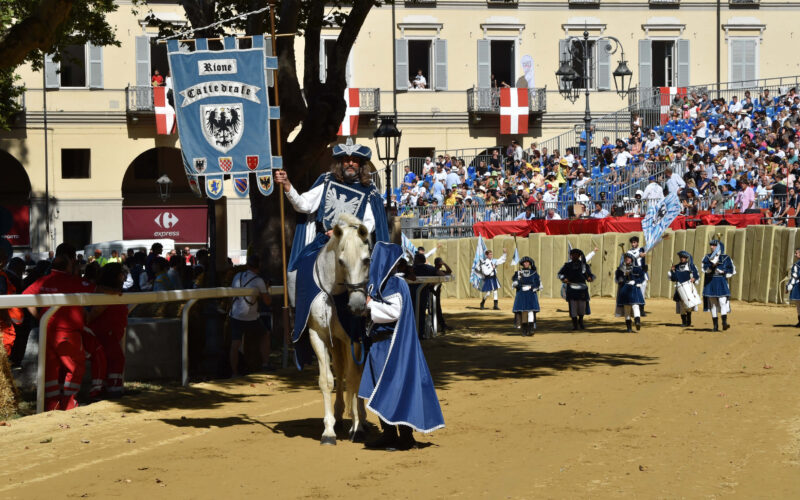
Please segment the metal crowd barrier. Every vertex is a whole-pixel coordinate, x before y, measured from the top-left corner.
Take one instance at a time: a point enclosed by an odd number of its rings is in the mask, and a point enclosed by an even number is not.
[[[0,309],[35,307],[50,307],[39,320],[40,327],[37,375],[37,413],[44,412],[44,401],[45,369],[48,331],[47,326],[52,315],[63,306],[77,306],[81,307],[106,305],[156,303],[182,301],[187,301],[181,314],[182,332],[182,383],[185,387],[188,383],[188,322],[190,310],[198,300],[250,296],[259,294],[255,288],[208,288],[200,289],[151,292],[139,292],[114,295],[98,293],[21,295],[0,295]],[[269,289],[270,295],[279,295],[283,293],[283,286],[274,286]],[[288,339],[284,339],[283,354],[283,361],[285,365],[288,358]]]

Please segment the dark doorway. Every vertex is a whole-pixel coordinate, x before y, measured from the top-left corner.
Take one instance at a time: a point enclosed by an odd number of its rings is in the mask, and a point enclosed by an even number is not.
[[[498,86],[514,86],[516,78],[515,75],[515,42],[512,40],[491,40],[490,44],[491,54],[491,73],[493,74]]]
[[[166,44],[160,44],[156,43],[155,38],[152,38],[150,46],[151,72],[151,77],[157,69],[164,78],[169,74],[169,67],[167,55]]]
[[[674,85],[675,79],[674,63],[675,45],[675,41],[653,41],[651,45],[652,49],[652,83],[653,87],[669,87]]]
[[[74,246],[76,249],[81,250],[92,242],[92,221],[65,221],[63,224],[63,241]]]

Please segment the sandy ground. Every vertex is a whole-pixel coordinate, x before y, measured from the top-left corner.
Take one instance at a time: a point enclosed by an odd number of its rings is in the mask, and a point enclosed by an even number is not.
[[[243,498],[252,497],[303,498],[441,498],[679,498],[800,498],[800,393],[797,389],[800,342],[793,308],[735,303],[731,331],[711,333],[709,314],[695,314],[695,328],[681,329],[671,301],[651,300],[641,333],[625,335],[621,320],[613,318],[610,299],[594,300],[588,331],[572,335],[562,300],[545,298],[538,333],[530,339],[519,336],[511,327],[510,300],[501,300],[502,312],[476,310],[477,301],[445,301],[450,333],[424,344],[448,427],[431,435],[417,435],[425,447],[407,452],[366,451],[360,445],[340,440],[336,447],[321,447],[321,398],[316,387],[316,369],[299,374],[294,370],[136,395],[117,403],[103,402],[71,411],[25,417],[0,428],[0,498]]]

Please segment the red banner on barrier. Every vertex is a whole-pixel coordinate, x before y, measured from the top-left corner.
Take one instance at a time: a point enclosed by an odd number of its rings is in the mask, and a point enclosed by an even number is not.
[[[480,222],[473,225],[474,235],[489,238],[505,234],[525,237],[532,233],[543,233],[549,235],[584,234],[598,234],[610,232],[625,233],[642,231],[642,218],[616,217],[609,217],[601,219],[588,219],[554,220],[535,219],[527,221],[514,221]],[[761,223],[762,214],[735,214],[717,215],[708,214],[695,217],[678,216],[669,227],[674,230],[686,229],[698,225],[717,225],[724,224],[731,225],[741,228]]]
[[[8,240],[15,247],[25,247],[30,246],[30,205],[2,205],[2,208],[10,212],[12,219],[12,225],[10,230],[2,236]]]
[[[181,244],[205,244],[207,240],[207,206],[163,206],[157,207],[145,206],[143,207],[123,207],[123,239],[172,239]]]

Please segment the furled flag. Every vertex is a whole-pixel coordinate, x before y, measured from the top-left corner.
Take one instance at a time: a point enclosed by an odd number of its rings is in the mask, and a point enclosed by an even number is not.
[[[520,258],[519,257],[518,249],[515,246],[515,250],[510,264],[512,266],[517,266],[519,263]]]
[[[408,263],[413,263],[414,256],[417,252],[417,248],[405,234],[401,232],[402,236],[402,245],[406,259],[410,262]]]
[[[162,135],[169,135],[175,132],[175,111],[168,101],[167,95],[168,87],[162,86],[157,86],[152,88],[153,92],[154,110],[155,110],[157,134]]]
[[[479,236],[478,240],[470,277],[470,282],[475,289],[482,290],[484,278],[480,270],[480,266],[481,260],[485,258],[485,253],[487,249],[482,237],[483,236]]]
[[[528,96],[529,89],[525,88],[500,88],[500,118],[501,134],[528,134],[529,111]]]
[[[644,233],[645,245],[645,252],[650,251],[661,239],[664,232],[673,222],[680,212],[681,204],[677,195],[673,193],[663,199],[658,203],[650,204],[646,215],[642,222],[642,229]]]
[[[359,88],[346,88],[344,94],[344,98],[346,105],[346,110],[344,118],[337,133],[340,136],[353,136],[357,134],[358,124],[360,109],[360,105]]]

